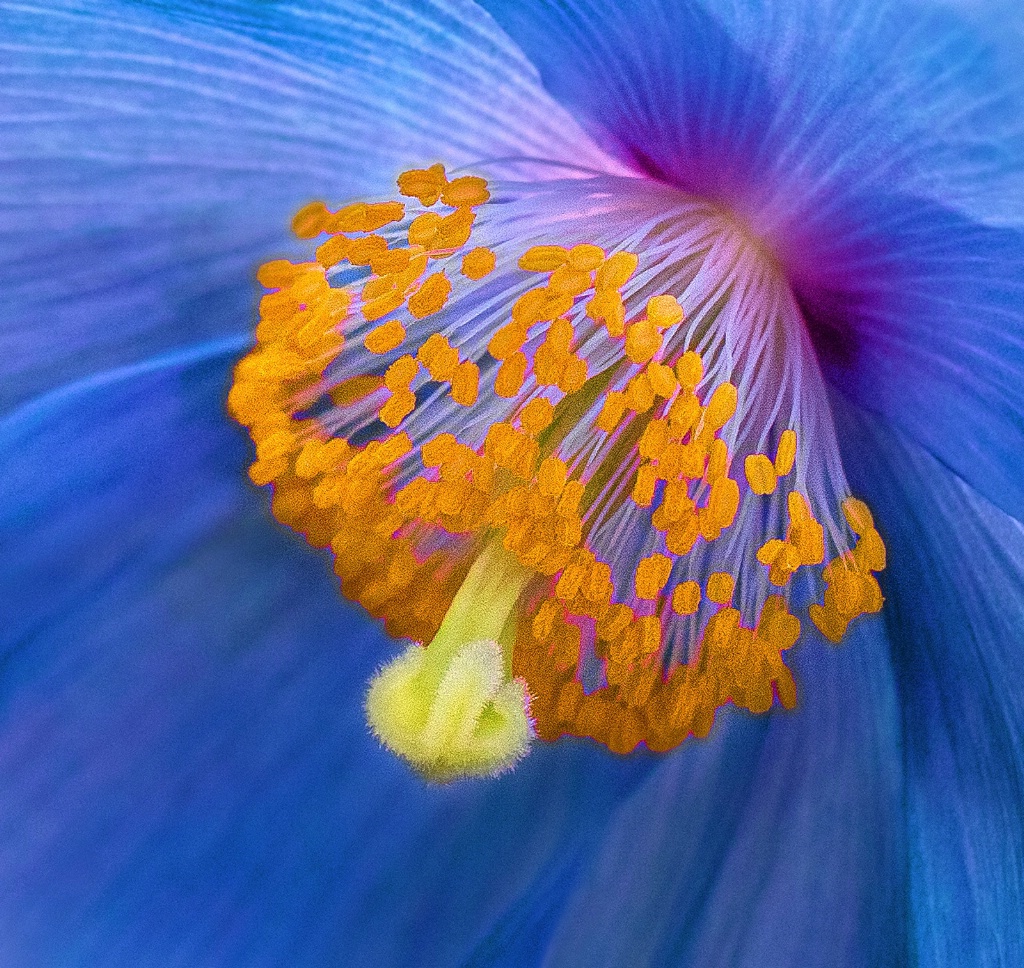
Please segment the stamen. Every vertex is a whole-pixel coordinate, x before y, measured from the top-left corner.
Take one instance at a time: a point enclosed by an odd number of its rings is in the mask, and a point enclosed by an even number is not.
[[[802,614],[835,643],[856,619],[882,608],[876,574],[886,566],[885,547],[866,505],[848,495],[794,300],[772,266],[730,221],[701,203],[633,198],[631,183],[497,188],[473,173],[450,179],[442,165],[400,174],[401,201],[356,202],[333,212],[321,201],[303,207],[292,222],[296,235],[315,244],[315,262],[267,262],[257,275],[264,288],[255,348],[238,364],[227,404],[255,441],[254,483],[273,485],[272,512],[318,547],[330,547],[343,592],[383,620],[391,636],[419,641],[374,678],[366,714],[381,740],[432,780],[491,773],[511,766],[533,737],[589,736],[622,753],[640,744],[662,751],[711,730],[718,709],[729,703],[757,712],[796,704],[796,687],[782,655],[800,639]],[[606,202],[619,191],[632,200],[637,224],[615,225]],[[538,226],[533,194],[564,212]]]

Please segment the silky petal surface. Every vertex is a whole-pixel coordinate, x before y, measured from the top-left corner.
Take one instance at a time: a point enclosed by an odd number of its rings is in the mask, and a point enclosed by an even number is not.
[[[903,836],[900,722],[887,642],[881,623],[873,620],[858,627],[838,650],[809,634],[794,663],[802,698],[796,713],[773,712],[765,721],[726,713],[707,742],[686,747],[655,774],[619,810],[595,866],[578,889],[561,923],[546,965],[717,966],[892,966],[905,964],[905,847]]]
[[[0,822],[0,960],[10,965],[159,966],[365,965],[460,964],[493,924],[546,885],[560,907],[616,805],[658,761],[654,757],[613,758],[581,743],[544,747],[504,779],[437,789],[426,785],[377,744],[363,722],[362,698],[368,676],[395,647],[340,599],[326,564],[270,523],[263,497],[244,481],[242,437],[223,422],[224,347],[171,360],[60,396],[0,429],[7,465],[1,489],[3,560],[19,564],[2,572],[4,674],[0,702],[0,786],[5,806]]]
[[[603,2],[505,4],[496,0],[485,4],[534,61],[550,91],[577,113],[598,141],[640,172],[726,206],[777,254],[800,302],[828,379],[914,437],[1005,511],[1024,520],[1024,494],[1016,456],[1024,449],[1024,268],[1020,199],[1024,197],[1024,104],[1019,36],[1020,13],[966,12],[896,0],[882,4],[641,1],[625,10]]]
[[[948,966],[1010,967],[1024,961],[1024,926],[1019,915],[1024,906],[1024,687],[1019,673],[1024,615],[1024,526],[994,506],[921,447],[837,397],[833,406],[854,460],[848,462],[857,489],[875,503],[892,560],[899,563],[880,578],[888,602],[883,611],[893,644],[905,740],[912,929],[921,968]]]
[[[250,326],[252,271],[259,260],[288,252],[287,225],[294,210],[317,196],[339,204],[354,195],[389,190],[398,171],[440,159],[454,167],[486,157],[522,156],[600,165],[604,158],[566,113],[543,92],[530,65],[489,18],[470,2],[382,3],[370,8],[353,0],[315,4],[182,3],[178,5],[70,2],[47,5],[0,3],[0,244],[2,408],[70,379]]]

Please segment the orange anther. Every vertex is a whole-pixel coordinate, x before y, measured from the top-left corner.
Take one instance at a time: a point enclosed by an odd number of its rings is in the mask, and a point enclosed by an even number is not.
[[[417,245],[430,246],[443,219],[441,215],[435,212],[427,212],[416,217],[410,224],[408,231],[408,240],[411,245]]]
[[[606,259],[598,269],[595,284],[597,290],[620,289],[629,279],[638,266],[638,256],[629,252],[622,251],[614,254]]]
[[[495,268],[496,262],[495,252],[486,247],[476,247],[468,252],[462,259],[461,271],[464,276],[472,280],[476,281],[486,276]]]
[[[707,584],[707,596],[710,601],[720,605],[726,606],[731,604],[734,592],[735,581],[733,576],[726,572],[714,572],[709,576]]]
[[[538,484],[541,494],[547,497],[556,498],[560,495],[566,483],[567,477],[567,466],[565,462],[556,456],[548,456],[540,465],[537,475]]]
[[[479,386],[479,367],[471,361],[464,361],[457,367],[451,382],[451,395],[454,402],[464,406],[471,406],[477,401]]]
[[[428,276],[419,289],[409,300],[408,307],[410,312],[415,318],[420,319],[437,312],[445,306],[451,291],[451,285],[445,274],[441,271]]]
[[[772,461],[765,454],[752,454],[745,457],[744,468],[748,484],[754,493],[762,496],[771,494],[775,491],[777,483],[776,471]]]
[[[635,323],[631,324],[627,330],[625,351],[628,358],[636,364],[642,364],[651,360],[661,350],[662,337],[654,325],[646,320],[640,320]]]
[[[304,266],[295,264],[285,260],[273,260],[260,266],[257,272],[257,281],[264,287],[268,289],[277,289],[290,284],[306,270]]]
[[[677,324],[683,320],[684,312],[676,297],[666,294],[650,297],[647,303],[647,317],[651,324],[660,331]]]
[[[495,380],[495,393],[499,396],[505,398],[514,398],[519,392],[523,385],[528,365],[528,360],[523,352],[516,352],[505,359],[499,368]]]
[[[606,396],[605,401],[595,423],[596,429],[608,433],[614,432],[626,408],[626,399],[624,393],[613,391]]]
[[[345,260],[349,250],[350,240],[344,234],[338,234],[331,237],[318,247],[315,254],[318,262],[327,269]]]
[[[530,435],[536,435],[548,427],[553,419],[554,407],[549,399],[542,397],[536,397],[527,404],[520,415],[520,422],[523,430]]]
[[[795,431],[791,429],[787,429],[781,434],[774,462],[775,473],[780,477],[784,477],[790,473],[793,467],[796,455],[797,439]]]
[[[462,176],[452,180],[442,189],[441,198],[445,204],[454,207],[482,205],[489,200],[490,194],[487,188],[487,181],[483,178],[475,176]]]
[[[388,246],[385,239],[376,235],[368,235],[348,242],[346,254],[348,259],[353,265],[364,266],[370,265],[374,257],[387,251]],[[320,250],[325,247],[321,246],[318,250],[318,262]],[[335,235],[335,239],[340,237]]]
[[[533,272],[551,272],[568,262],[569,254],[567,249],[561,246],[553,245],[538,245],[530,248],[521,256],[518,262],[519,268]]]
[[[404,295],[400,290],[390,289],[367,301],[367,289],[364,287],[362,313],[365,319],[372,322],[385,316],[399,308],[404,303]]]
[[[644,463],[639,466],[631,497],[636,505],[649,508],[653,501],[657,477],[655,470],[650,464]]]
[[[686,392],[692,393],[703,377],[703,362],[699,354],[693,350],[687,350],[676,364],[676,374],[681,388]]]
[[[436,164],[427,169],[415,169],[404,172],[399,176],[397,182],[400,194],[409,197],[415,197],[425,206],[429,207],[436,203],[447,180],[443,165]]]
[[[616,289],[610,290],[599,290],[587,303],[586,313],[589,318],[603,321],[610,337],[619,338],[625,334],[625,309],[621,296]]]
[[[418,372],[419,366],[415,358],[408,354],[401,357],[389,366],[385,373],[384,382],[386,387],[392,391],[407,388]]]
[[[591,244],[579,244],[572,247],[569,252],[569,264],[572,268],[586,272],[592,271],[598,268],[605,259],[605,252],[601,247]]]
[[[575,297],[586,291],[591,285],[590,273],[576,269],[567,264],[558,268],[552,272],[548,285],[551,291]]]
[[[842,503],[842,511],[851,529],[856,534],[860,536],[874,530],[873,517],[867,505],[863,501],[849,496]]]
[[[647,366],[645,372],[655,394],[666,399],[671,398],[676,391],[678,386],[671,367],[655,362],[650,362]]]
[[[311,239],[326,231],[331,215],[323,201],[314,201],[299,209],[292,219],[291,226],[293,232],[299,239]]]
[[[369,351],[376,354],[386,354],[401,345],[405,338],[406,332],[404,325],[397,320],[391,320],[371,330],[364,339],[364,344]]]
[[[737,390],[733,384],[726,382],[715,388],[705,408],[704,424],[706,429],[712,432],[718,431],[730,420],[735,413],[737,405]]]
[[[415,394],[406,388],[394,392],[381,408],[379,414],[380,420],[386,425],[392,428],[398,426],[401,422],[415,407]]]
[[[685,581],[675,587],[672,597],[672,607],[674,612],[679,615],[690,615],[695,614],[700,604],[701,592],[699,584],[695,581]]]
[[[444,217],[437,225],[435,231],[429,242],[429,248],[438,251],[454,250],[461,247],[469,240],[476,215],[470,208],[461,208]]]
[[[671,559],[665,555],[658,553],[641,559],[638,564],[635,579],[636,594],[641,599],[652,600],[657,598],[667,583],[671,571],[672,563]]]

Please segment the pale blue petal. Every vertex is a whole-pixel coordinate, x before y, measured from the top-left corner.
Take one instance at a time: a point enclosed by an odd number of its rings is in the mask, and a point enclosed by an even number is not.
[[[289,215],[314,197],[341,202],[356,194],[390,191],[397,171],[439,159],[454,166],[508,155],[599,163],[602,155],[540,87],[531,68],[493,22],[468,0],[366,4],[353,0],[309,4],[191,3],[157,5],[67,0],[58,4],[0,3],[0,333],[0,409],[96,369],[107,369],[170,348],[249,328],[252,270],[264,257],[285,252]]]
[[[777,712],[762,720],[726,712],[710,739],[682,749],[620,808],[597,861],[562,918],[547,965],[554,968],[594,965],[783,968],[798,966],[885,968],[906,963],[905,878],[899,717],[887,643],[880,623],[865,623],[837,650],[810,634],[800,648],[795,664],[802,697],[796,714]]]
[[[876,506],[878,523],[889,549],[890,566],[881,578],[887,600],[884,613],[891,637],[904,726],[912,930],[920,968],[1010,968],[1024,963],[1024,738],[1024,679],[1020,674],[1024,640],[1024,525],[1003,513],[915,443],[837,398],[835,402],[854,488]]]
[[[614,758],[588,744],[539,748],[515,773],[495,781],[431,789],[379,746],[366,729],[361,706],[366,680],[395,646],[341,599],[328,563],[270,521],[263,495],[244,481],[245,441],[221,415],[226,346],[185,357],[165,359],[35,404],[0,429],[6,464],[0,487],[0,595],[5,603],[0,704],[0,962],[20,968],[335,966],[455,965],[462,961],[497,922],[547,889],[560,910],[568,890],[566,875],[592,856],[611,811],[657,761],[652,757]]]

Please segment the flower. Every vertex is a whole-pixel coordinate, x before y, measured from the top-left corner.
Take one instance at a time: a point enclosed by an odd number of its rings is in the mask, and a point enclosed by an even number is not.
[[[12,964],[928,964],[1014,965],[1024,960],[1022,697],[1016,669],[1024,546],[1019,465],[1022,405],[1019,12],[1002,5],[697,2],[274,4],[0,3],[6,112],[2,222],[5,342],[2,502],[6,620],[0,782],[5,796],[1,938]],[[739,420],[752,399],[767,431],[749,447],[721,432],[728,454],[754,456],[745,484],[774,508],[783,430],[796,429],[798,464],[812,454],[809,508],[838,555],[866,531],[865,500],[888,549],[881,614],[859,617],[837,649],[820,640],[810,621],[790,661],[800,698],[795,712],[721,712],[711,733],[668,754],[612,755],[586,740],[538,743],[510,775],[435,789],[381,749],[362,721],[365,684],[394,650],[338,596],[325,564],[271,524],[264,499],[242,477],[250,449],[223,413],[232,364],[249,348],[256,265],[310,260],[281,230],[304,202],[388,198],[396,175],[436,163],[489,184],[471,232],[492,232],[496,269],[477,280],[450,270],[452,327],[485,313],[475,294],[531,287],[506,255],[587,259],[579,244],[635,254],[650,286],[623,289],[636,365],[679,363],[690,347],[669,329],[705,318],[709,344],[730,337],[741,380],[698,344],[711,407],[715,386],[735,385]],[[465,563],[471,614],[485,598],[495,643],[524,566],[490,544]],[[747,575],[706,553],[698,590],[723,606]],[[493,669],[504,655],[457,634],[463,668]],[[720,309],[704,310],[686,280],[714,281],[731,266]],[[636,564],[639,584],[659,584],[663,568],[646,547],[613,559]],[[604,350],[580,351],[575,332],[557,345],[598,372]],[[800,324],[758,344],[755,323]],[[659,298],[676,295],[687,321],[656,325],[674,307]],[[644,357],[661,333],[679,358]],[[714,249],[682,245],[713,223]],[[770,416],[774,407],[802,415],[794,428]],[[782,517],[775,540],[795,544]]]

